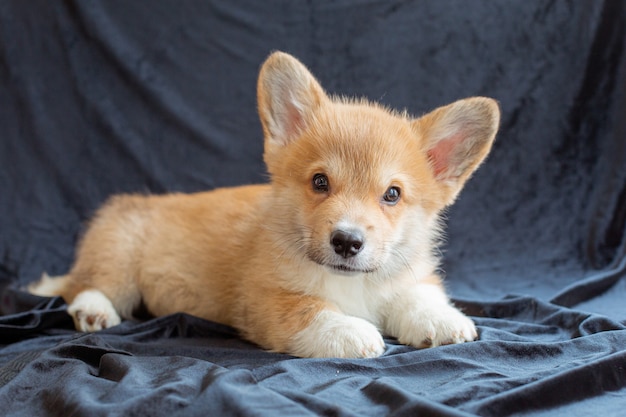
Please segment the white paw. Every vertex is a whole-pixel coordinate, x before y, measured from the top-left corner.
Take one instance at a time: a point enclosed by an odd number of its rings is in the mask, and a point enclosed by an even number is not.
[[[403,323],[397,336],[399,341],[404,344],[408,344],[419,348],[434,347],[442,345],[463,343],[475,340],[478,336],[476,328],[472,320],[455,308],[447,304],[443,304],[433,308],[427,308],[420,311],[414,311],[407,316]]]
[[[382,355],[385,350],[385,344],[381,335],[377,328],[368,321],[358,318],[331,311],[322,311],[310,325],[295,336],[291,345],[291,354],[304,357],[327,357],[350,358],[373,358]]]
[[[87,290],[78,294],[68,308],[68,312],[72,317],[77,330],[85,332],[93,332],[97,331],[120,324],[121,320],[115,309],[109,299],[101,292],[97,290]]]

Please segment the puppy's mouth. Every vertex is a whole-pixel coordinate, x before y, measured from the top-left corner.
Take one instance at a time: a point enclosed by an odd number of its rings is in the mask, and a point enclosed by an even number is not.
[[[346,274],[363,273],[371,273],[375,271],[374,269],[363,269],[355,268],[345,265],[324,265],[326,266],[332,270],[337,272]]]
[[[325,267],[334,273],[341,275],[345,275],[366,274],[375,272],[377,268],[352,266],[344,264],[326,262],[317,258],[313,256],[309,256],[309,259],[317,264]]]

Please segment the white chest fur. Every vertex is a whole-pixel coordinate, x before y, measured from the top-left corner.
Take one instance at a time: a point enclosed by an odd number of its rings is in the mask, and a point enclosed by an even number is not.
[[[383,285],[374,285],[363,274],[355,275],[336,275],[328,273],[321,281],[318,295],[322,298],[332,302],[337,305],[342,312],[348,315],[359,317],[369,321],[378,327],[381,327],[381,308],[384,301],[390,297]]]

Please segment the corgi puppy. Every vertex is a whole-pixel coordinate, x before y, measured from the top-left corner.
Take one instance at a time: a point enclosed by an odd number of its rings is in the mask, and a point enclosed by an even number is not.
[[[460,100],[416,119],[367,101],[330,97],[303,64],[288,54],[275,52],[263,63],[258,80],[258,107],[264,135],[264,159],[271,177],[270,184],[226,188],[194,194],[122,195],[111,198],[96,214],[78,246],[75,262],[67,276],[53,278],[45,276],[29,290],[37,295],[62,295],[78,331],[92,332],[117,325],[143,304],[155,317],[182,312],[235,327],[243,337],[264,348],[301,357],[375,358],[385,352],[382,334],[396,337],[400,343],[420,348],[472,341],[478,336],[474,323],[450,303],[438,274],[437,246],[441,233],[440,213],[454,201],[464,184],[490,151],[499,123],[499,107],[493,99],[478,97]]]

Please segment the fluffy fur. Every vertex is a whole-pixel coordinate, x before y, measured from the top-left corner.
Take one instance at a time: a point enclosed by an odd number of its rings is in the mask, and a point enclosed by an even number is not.
[[[440,233],[440,211],[453,202],[464,183],[489,152],[498,127],[500,110],[494,100],[476,97],[455,102],[416,119],[368,102],[329,97],[299,60],[277,51],[261,67],[258,84],[258,103],[265,139],[264,158],[271,176],[271,184],[228,188],[190,195],[172,194],[157,196],[124,195],[111,198],[95,215],[78,248],[75,262],[68,275],[56,278],[45,277],[30,290],[41,295],[62,295],[79,331],[95,331],[118,324],[121,318],[130,318],[141,303],[156,317],[182,311],[236,327],[244,337],[267,349],[308,357],[379,357],[385,350],[381,332],[398,338],[399,342],[422,347],[470,341],[478,337],[473,323],[450,303],[436,272],[438,261],[435,252]]]

